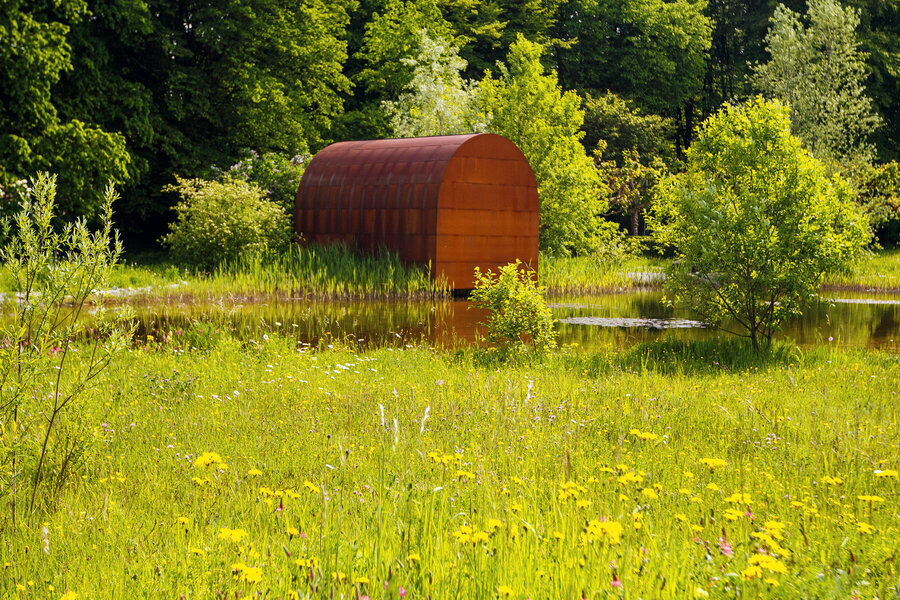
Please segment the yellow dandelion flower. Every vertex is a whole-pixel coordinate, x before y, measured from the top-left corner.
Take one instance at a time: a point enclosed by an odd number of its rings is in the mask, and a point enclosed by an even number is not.
[[[875,528],[871,525],[861,521],[857,523],[857,529],[858,533],[865,534],[870,534],[874,532]]]
[[[883,497],[872,495],[857,495],[857,499],[861,501],[873,503],[879,502],[883,502],[885,501]]]
[[[189,525],[190,523],[190,518],[185,516],[180,516],[182,517],[178,517],[177,522],[182,525]]]
[[[746,580],[750,580],[760,578],[760,580],[763,576],[763,572],[762,568],[756,565],[752,565],[747,568],[741,572],[741,577]]]
[[[687,517],[685,514],[681,513],[675,513],[674,516],[675,519],[681,522],[685,522],[687,521]]]
[[[564,533],[558,531],[554,531],[553,536],[556,540],[560,540],[560,541],[565,539],[565,537]]]
[[[713,458],[703,458],[699,460],[699,463],[706,466],[710,469],[713,470],[720,467],[724,467],[728,465],[727,461],[723,459]]]
[[[621,523],[617,521],[607,521],[591,520],[582,536],[583,540],[588,542],[599,541],[603,541],[612,544],[616,544],[620,543],[624,529]]]
[[[724,511],[724,515],[727,520],[731,521],[735,521],[744,516],[743,511],[738,510],[731,508],[729,508]]]
[[[498,596],[503,597],[509,597],[514,594],[514,590],[510,586],[502,585],[498,587]]]
[[[320,493],[320,488],[314,484],[310,481],[306,480],[303,485],[306,489],[313,493],[317,493],[316,494]]]
[[[421,558],[419,554],[417,553],[412,553],[407,556],[407,561],[412,562],[420,562]]]
[[[485,543],[489,541],[490,537],[488,533],[484,531],[476,531],[471,535],[471,540],[473,544],[481,543]]]
[[[781,584],[777,580],[771,577],[768,577],[763,580],[763,582],[773,587],[777,587]]]
[[[843,479],[841,477],[833,476],[825,476],[821,479],[824,484],[836,486],[843,483]]]
[[[731,495],[723,499],[725,502],[730,503],[743,504],[747,505],[752,504],[749,494],[743,494],[738,492]]]
[[[60,598],[60,600],[75,600],[78,596],[77,592],[71,591],[66,591]]]
[[[643,482],[643,476],[640,475],[631,471],[627,471],[622,475],[617,478],[618,483],[625,485],[632,483],[639,484]]]
[[[255,469],[251,469],[247,472],[247,476],[252,477],[259,477],[263,474],[261,470],[257,469],[253,468]]]
[[[642,432],[635,428],[631,429],[629,433],[634,436],[643,441],[653,441],[658,439],[658,435],[651,432]]]
[[[707,484],[706,488],[714,492],[716,492],[720,491],[720,489],[716,484],[711,482],[712,483]]]
[[[656,491],[652,488],[643,488],[641,492],[642,495],[647,497],[651,499],[656,499],[659,497]]]
[[[222,463],[223,461],[221,457],[218,453],[212,452],[204,452],[194,461],[193,466],[197,468],[202,468],[207,467],[212,464]]]
[[[576,501],[576,507],[580,509],[587,508],[593,503],[589,500],[585,500],[584,499]]]
[[[236,544],[242,542],[247,536],[247,532],[243,529],[236,529],[220,528],[219,538]]]
[[[354,583],[357,585],[364,585],[370,583],[370,579],[368,577],[362,576],[354,579]]]
[[[898,478],[900,475],[897,470],[890,469],[886,470],[879,470],[875,471],[875,476],[878,478]]]

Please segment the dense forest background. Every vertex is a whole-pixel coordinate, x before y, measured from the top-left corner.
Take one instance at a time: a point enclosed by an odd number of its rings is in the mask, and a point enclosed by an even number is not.
[[[522,94],[540,94],[537,83],[550,79],[550,89],[575,91],[549,98],[552,104],[572,103],[583,151],[602,172],[607,205],[622,200],[622,224],[637,231],[642,189],[663,170],[676,170],[698,124],[727,102],[741,101],[760,91],[766,95],[795,94],[795,115],[804,99],[818,98],[838,112],[855,108],[837,92],[822,92],[822,84],[861,84],[862,112],[848,114],[841,133],[850,142],[820,147],[810,140],[832,138],[810,132],[808,146],[850,174],[869,169],[857,179],[863,196],[895,171],[881,167],[898,158],[900,129],[900,9],[896,0],[861,0],[817,5],[824,12],[817,32],[804,42],[798,32],[813,32],[812,2],[758,0],[315,0],[0,0],[0,193],[5,213],[12,211],[17,192],[40,169],[58,173],[62,215],[94,217],[108,179],[115,181],[122,195],[116,218],[130,245],[155,244],[172,215],[174,177],[213,177],[254,153],[277,153],[301,162],[332,141],[398,136],[404,94],[423,92],[414,82],[432,39],[446,46],[437,56],[467,91],[471,82],[488,82],[480,88],[496,102],[513,102],[515,68],[527,73],[529,61],[540,61],[540,71]],[[851,74],[835,71],[826,60],[819,71],[793,74],[813,86],[806,90],[776,59],[805,44],[821,55],[846,52],[841,61]],[[510,116],[506,127],[514,130],[523,114]],[[813,105],[805,109],[815,116],[825,109]],[[493,118],[502,125],[501,111],[494,107]]]

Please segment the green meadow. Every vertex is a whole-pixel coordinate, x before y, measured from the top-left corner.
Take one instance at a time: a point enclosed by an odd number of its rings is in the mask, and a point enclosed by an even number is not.
[[[473,349],[439,350],[408,345],[367,351],[335,344],[313,348],[273,333],[245,342],[198,323],[193,328],[142,341],[118,356],[69,413],[73,425],[91,433],[70,477],[30,516],[0,530],[1,598],[762,598],[892,598],[900,594],[897,565],[900,449],[900,362],[895,354],[826,348],[804,352],[785,344],[759,359],[742,342],[660,342],[620,352],[574,353],[560,350],[543,360],[498,365]]]

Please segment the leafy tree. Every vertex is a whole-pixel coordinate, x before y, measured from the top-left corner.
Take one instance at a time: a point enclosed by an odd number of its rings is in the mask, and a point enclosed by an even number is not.
[[[705,122],[687,154],[687,171],[664,181],[651,219],[657,238],[675,251],[675,258],[667,272],[666,286],[676,301],[697,311],[709,322],[720,325],[728,317],[751,339],[755,351],[770,343],[772,335],[786,318],[800,313],[805,303],[814,296],[825,273],[850,261],[870,238],[867,221],[852,201],[848,184],[839,178],[828,178],[825,168],[802,148],[799,140],[790,134],[790,112],[785,105],[756,98],[744,105],[728,106]]]
[[[362,49],[358,55],[368,66],[360,72],[358,79],[370,93],[375,93],[380,100],[394,100],[405,90],[411,81],[416,62],[420,54],[423,30],[431,40],[449,40],[455,42],[454,32],[443,16],[434,0],[388,0],[383,12],[374,14],[371,22],[367,24]]]
[[[856,34],[859,18],[854,8],[844,8],[835,0],[809,0],[805,23],[800,15],[781,5],[776,9],[766,41],[771,60],[755,68],[754,83],[763,93],[790,105],[792,109],[792,130],[816,157],[846,162],[858,157],[867,160],[873,153],[867,138],[880,122],[865,89],[865,54],[860,52]]]
[[[121,131],[128,151],[134,158],[129,170],[134,182],[123,190],[124,201],[120,207],[133,231],[139,226],[162,232],[160,221],[174,198],[159,191],[178,174],[204,176],[210,165],[232,165],[247,147],[286,153],[306,144],[319,148],[327,139],[331,120],[342,110],[342,94],[350,91],[350,82],[342,71],[346,55],[345,29],[354,0],[244,0],[240,2],[181,0],[155,0],[151,3],[128,0],[105,0],[91,3],[91,17],[74,24],[67,39],[72,48],[73,70],[65,72],[54,89],[61,116],[96,123],[107,131]]]
[[[87,17],[87,4],[81,0],[37,1],[8,0],[0,14],[0,94],[0,186],[8,187],[40,169],[60,173],[58,184],[58,217],[68,220],[80,215],[93,220],[101,215],[105,190],[109,181],[121,182],[128,178],[127,168],[130,158],[122,136],[94,126],[90,114],[81,120],[60,114],[53,88],[65,72],[72,69],[72,49],[69,43],[69,30]]]
[[[632,100],[643,110],[673,118],[676,125],[677,141],[682,148],[688,145],[693,127],[694,103],[702,93],[711,31],[709,19],[703,12],[706,0],[629,0],[622,2],[594,0],[568,0],[560,9],[559,36],[572,35],[577,41],[570,48],[557,51],[560,77],[566,87],[589,91],[608,90]]]
[[[646,114],[628,101],[613,93],[608,92],[597,96],[586,96],[584,103],[585,117],[583,127],[585,134],[582,142],[587,152],[593,154],[598,148],[598,144],[603,144],[602,156],[621,165],[625,150],[634,150],[646,157],[659,158],[665,162],[674,161],[674,154],[671,139],[674,134],[672,120],[652,114]]]
[[[547,48],[553,49],[566,41],[554,38],[560,0],[437,0],[445,19],[466,43],[461,46],[461,56],[470,64],[466,76],[477,77],[487,69],[496,73],[497,63],[503,59],[508,49],[520,35]]]
[[[521,355],[529,345],[533,354],[542,355],[556,346],[552,314],[543,296],[543,289],[536,284],[534,274],[518,261],[499,268],[496,274],[490,270],[483,274],[476,266],[475,273],[475,287],[470,296],[473,306],[490,311],[487,323],[487,341],[493,344],[502,359],[513,358]]]
[[[609,160],[601,160],[603,153],[602,141],[595,154],[598,160],[598,167],[602,180],[610,191],[609,200],[612,209],[627,216],[629,220],[629,232],[636,237],[640,232],[640,224],[642,215],[651,205],[656,186],[665,171],[665,166],[659,158],[648,161],[643,160],[639,152],[635,150],[624,150],[620,162]]]
[[[900,159],[900,103],[896,102],[900,94],[900,71],[897,67],[900,62],[900,5],[882,0],[848,0],[848,4],[856,8],[860,21],[857,32],[861,50],[867,55],[866,65],[868,72],[867,83],[867,94],[872,100],[876,111],[884,120],[883,126],[878,128],[869,139],[877,146],[879,159],[888,161]]]
[[[503,135],[515,143],[523,152],[535,173],[540,201],[540,246],[542,251],[553,254],[589,253],[596,245],[598,236],[607,233],[598,217],[607,208],[601,200],[601,187],[598,175],[580,142],[584,114],[577,93],[570,91],[564,92],[558,84],[555,72],[545,73],[540,61],[542,47],[520,36],[510,49],[506,64],[500,66],[501,75],[497,78],[488,73],[479,85],[479,99],[481,115],[489,131]]]
[[[484,128],[476,123],[476,86],[470,82],[464,81],[460,73],[465,68],[466,62],[458,56],[457,50],[447,42],[430,39],[423,29],[419,57],[415,60],[403,59],[414,66],[414,73],[406,91],[394,102],[387,101],[383,104],[390,119],[394,134],[401,137],[408,137],[467,133]]]

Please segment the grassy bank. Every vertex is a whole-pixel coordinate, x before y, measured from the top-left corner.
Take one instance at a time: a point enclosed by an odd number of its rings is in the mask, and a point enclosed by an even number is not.
[[[81,425],[93,433],[86,458],[50,511],[14,528],[4,520],[0,543],[3,558],[0,598],[57,598],[69,590],[84,598],[187,597],[454,598],[747,597],[893,597],[898,593],[897,552],[900,450],[900,367],[896,356],[877,353],[780,349],[775,358],[759,362],[739,344],[657,344],[624,354],[558,355],[529,366],[479,366],[468,351],[451,354],[404,346],[360,354],[348,348],[309,352],[276,335],[242,344],[203,328],[175,339],[153,341],[118,358],[84,401]]]
[[[825,289],[884,290],[900,291],[900,249],[875,251],[862,259],[847,272],[834,274],[828,277],[824,283]]]

